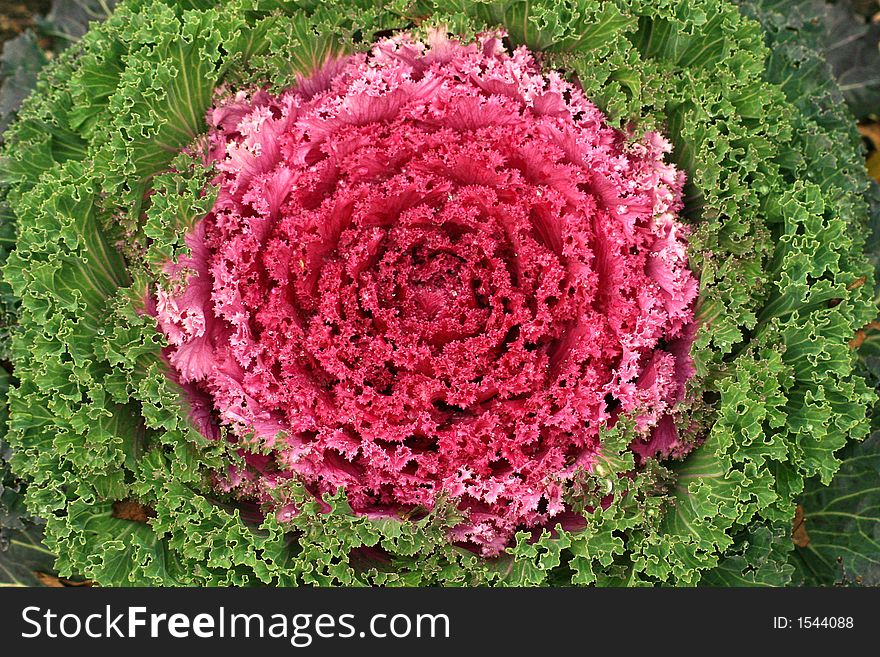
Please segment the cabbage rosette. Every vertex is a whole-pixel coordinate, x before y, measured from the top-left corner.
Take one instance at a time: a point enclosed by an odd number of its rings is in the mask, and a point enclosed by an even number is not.
[[[786,584],[792,578],[790,524],[807,478],[828,482],[840,465],[835,451],[866,434],[873,394],[855,372],[848,339],[875,314],[859,228],[866,208],[856,146],[832,87],[807,76],[812,53],[774,27],[772,3],[739,6],[722,0],[532,3],[278,3],[261,0],[209,3],[128,0],[53,65],[7,136],[2,172],[19,236],[3,272],[21,307],[12,351],[17,383],[10,392],[10,439],[31,509],[47,519],[46,538],[62,574],[80,574],[105,585],[322,584]]]
[[[170,343],[169,359],[179,380],[203,394],[194,398],[205,435],[217,435],[210,412],[242,439],[266,445],[272,454],[246,455],[247,470],[232,469],[225,484],[269,501],[279,478],[298,477],[319,494],[343,489],[356,512],[382,515],[420,507],[429,510],[442,492],[468,515],[453,535],[497,554],[519,528],[545,523],[565,510],[561,484],[581,468],[590,470],[601,450],[599,428],[618,413],[644,408],[640,425],[656,429],[638,452],[668,454],[677,447],[674,424],[658,432],[655,426],[681,394],[691,368],[682,325],[691,320],[697,282],[688,271],[682,225],[675,221],[684,177],[662,159],[670,145],[656,134],[630,144],[572,84],[542,76],[525,48],[507,56],[497,34],[465,46],[436,33],[430,47],[405,37],[380,43],[370,55],[326,63],[324,70],[277,97],[262,92],[231,100],[211,112],[211,159],[216,162],[218,196],[212,209],[188,237],[193,254],[169,266],[171,276],[191,270],[182,286],[158,292],[157,318]]]

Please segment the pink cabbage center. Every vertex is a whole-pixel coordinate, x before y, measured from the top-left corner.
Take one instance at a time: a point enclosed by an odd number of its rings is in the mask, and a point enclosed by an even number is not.
[[[452,500],[465,515],[450,539],[476,545],[487,556],[503,550],[517,529],[542,526],[565,512],[564,487],[577,473],[591,470],[601,449],[600,428],[626,412],[638,417],[634,448],[642,457],[673,454],[679,443],[671,412],[693,370],[688,354],[697,282],[687,267],[685,228],[677,221],[684,175],[663,160],[671,145],[655,132],[638,139],[613,128],[578,88],[554,73],[543,74],[524,47],[508,55],[496,33],[466,45],[435,35],[427,43],[405,36],[379,42],[371,52],[338,60],[277,96],[260,90],[225,99],[210,114],[210,160],[216,163],[217,203],[186,237],[192,253],[165,267],[171,278],[158,289],[157,312],[174,377],[190,392],[196,424],[208,436],[239,442],[248,467],[228,469],[218,484],[267,504],[282,482],[295,477],[317,495],[343,488],[354,511],[377,516],[433,507],[440,494]]]

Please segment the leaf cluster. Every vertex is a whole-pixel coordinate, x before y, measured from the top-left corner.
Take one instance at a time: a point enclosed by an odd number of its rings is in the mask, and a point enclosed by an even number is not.
[[[812,38],[810,14],[794,25],[781,11],[783,0],[755,0],[740,7],[726,0],[452,0],[346,0],[332,4],[305,0],[165,1],[127,0],[48,67],[7,135],[0,169],[18,234],[3,275],[21,308],[10,351],[18,381],[9,394],[13,469],[28,482],[27,505],[47,520],[45,538],[62,577],[77,573],[106,585],[531,585],[782,584],[792,577],[788,536],[797,501],[811,477],[827,485],[841,465],[838,450],[869,433],[874,392],[858,373],[848,340],[874,316],[872,267],[863,254],[867,188],[855,133]],[[634,469],[625,422],[604,434],[604,462],[570,488],[568,500],[585,514],[585,529],[522,532],[504,556],[490,561],[445,541],[460,512],[441,502],[425,517],[373,519],[353,515],[342,491],[321,503],[295,482],[284,492],[302,511],[287,523],[215,491],[210,474],[238,457],[225,441],[209,442],[192,427],[181,391],[166,375],[161,337],[141,306],[166,260],[184,252],[183,234],[210,207],[209,172],[181,150],[198,143],[216,87],[289,86],[329,56],[364,50],[381,34],[443,26],[464,38],[501,25],[512,43],[536,51],[542,64],[574,77],[620,128],[659,129],[674,142],[674,160],[689,176],[684,219],[690,224],[690,265],[701,281],[696,366],[679,429],[696,447],[686,459]],[[118,511],[126,500],[151,511],[136,519]]]

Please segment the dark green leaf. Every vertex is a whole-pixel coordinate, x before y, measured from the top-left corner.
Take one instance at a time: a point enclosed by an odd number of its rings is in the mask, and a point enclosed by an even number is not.
[[[870,114],[880,112],[880,51],[877,46],[880,41],[880,24],[868,22],[862,17],[856,14],[848,0],[843,0],[835,4],[827,6],[826,25],[826,42],[828,61],[832,67],[836,78],[851,110],[858,117],[864,117]]]
[[[111,13],[118,0],[53,0],[51,10],[40,23],[42,29],[51,35],[67,42],[78,40],[85,34],[91,22],[106,19]]]
[[[795,551],[795,563],[801,567],[806,583],[816,585],[829,585],[842,580],[856,581],[873,586],[880,585],[880,433],[875,433],[863,443],[847,448],[843,465],[830,486],[823,486],[815,481],[808,482],[807,490],[801,500],[805,514],[805,527],[810,544]]]
[[[25,530],[0,530],[0,587],[9,586],[40,586],[41,582],[36,573],[52,574],[55,557],[42,543],[42,531],[37,527],[31,527]]]
[[[785,586],[790,584],[794,568],[788,561],[791,545],[790,532],[788,526],[769,527],[765,525],[758,525],[750,531],[745,532],[736,538],[734,545],[720,562],[718,567],[704,575],[701,581],[701,585],[746,587],[767,586]]]

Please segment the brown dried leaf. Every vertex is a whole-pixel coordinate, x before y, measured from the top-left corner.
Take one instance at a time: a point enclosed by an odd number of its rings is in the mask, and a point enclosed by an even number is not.
[[[875,151],[876,150],[880,150],[880,123],[859,123],[857,126],[859,133],[870,141]]]
[[[857,127],[860,134],[871,142],[872,147],[872,151],[867,158],[866,165],[869,175],[880,183],[880,123],[860,123]]]
[[[848,285],[847,286],[847,290],[853,290],[863,286],[867,280],[867,276],[861,276]]]
[[[37,571],[34,574],[41,584],[46,587],[57,588],[63,588],[64,586],[59,577],[46,573]]]
[[[113,503],[112,516],[115,518],[133,521],[146,524],[149,519],[156,516],[155,510],[148,506],[143,505],[136,501],[132,500],[122,500]]]
[[[45,572],[35,571],[34,575],[43,586],[53,588],[76,587],[90,587],[94,585],[91,580],[76,581],[63,578]]]
[[[806,529],[806,515],[803,505],[797,505],[795,516],[793,521],[792,538],[795,545],[800,548],[804,548],[808,546],[810,542],[810,539]]]
[[[850,350],[856,350],[861,346],[867,338],[871,332],[880,330],[880,320],[874,320],[863,328],[857,331],[856,336],[849,342]]]

